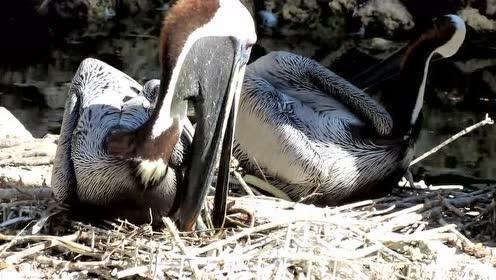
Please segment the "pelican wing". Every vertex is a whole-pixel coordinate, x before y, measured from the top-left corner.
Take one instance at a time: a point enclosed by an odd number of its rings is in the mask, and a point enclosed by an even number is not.
[[[261,58],[250,65],[251,70],[273,83],[276,87],[283,88],[287,88],[286,93],[308,104],[317,110],[340,110],[349,111],[357,116],[364,122],[371,125],[375,131],[381,135],[386,135],[390,133],[393,125],[392,119],[389,113],[373,98],[347,81],[313,60],[308,58],[287,52],[273,52]],[[337,102],[323,102],[323,99],[329,99],[329,96]],[[333,108],[327,108],[330,104],[334,104]],[[308,95],[309,91],[312,95]]]
[[[71,95],[66,102],[60,134],[52,172],[51,186],[55,196],[60,202],[69,203],[76,199],[76,180],[74,168],[71,157],[72,135],[79,118],[78,109],[79,105],[79,101],[76,94],[72,93],[75,87],[71,86]]]
[[[87,58],[82,62],[73,78],[69,92],[69,96],[66,102],[58,145],[54,161],[51,184],[55,197],[61,202],[70,204],[78,199],[76,174],[73,156],[83,154],[89,158],[95,158],[95,154],[104,154],[99,144],[101,140],[112,126],[135,128],[148,119],[148,111],[149,103],[147,99],[147,94],[142,94],[142,87],[130,77],[114,68],[96,59]]]
[[[394,78],[399,74],[401,61],[406,51],[406,46],[396,51],[392,54],[383,60],[378,63],[373,65],[351,78],[350,81],[352,83],[356,86],[364,91],[366,91],[379,85],[385,81]]]

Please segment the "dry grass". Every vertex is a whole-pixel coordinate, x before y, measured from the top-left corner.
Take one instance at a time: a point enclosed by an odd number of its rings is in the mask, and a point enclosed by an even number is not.
[[[322,208],[261,196],[231,197],[229,220],[234,227],[221,231],[209,230],[193,233],[179,233],[171,221],[165,218],[163,229],[156,231],[148,225],[137,226],[124,221],[105,222],[97,226],[70,220],[49,195],[49,189],[23,190],[14,195],[12,190],[0,189],[2,216],[0,227],[0,277],[49,278],[77,279],[90,277],[119,279],[134,276],[161,279],[191,278],[202,279],[331,279],[459,279],[492,279],[496,274],[492,249],[472,242],[457,230],[462,230],[473,238],[485,241],[491,240],[482,231],[477,234],[473,232],[484,227],[484,220],[479,221],[475,218],[491,203],[494,191],[493,187],[476,187],[470,190],[436,190],[405,188],[397,188],[391,196],[375,200],[364,201],[335,208]]]
[[[47,173],[32,182],[15,173],[0,171],[0,279],[86,279],[90,278],[107,279],[135,278],[156,279],[422,279],[494,279],[496,274],[494,251],[496,220],[495,186],[483,185],[466,187],[456,186],[427,186],[418,183],[411,187],[397,187],[390,196],[373,200],[363,201],[334,208],[322,208],[260,195],[262,190],[273,195],[290,199],[263,179],[252,176],[243,176],[233,169],[232,192],[236,197],[231,197],[228,208],[227,229],[221,230],[210,229],[193,233],[180,233],[169,219],[163,218],[163,229],[154,229],[149,225],[134,225],[125,221],[105,221],[95,226],[69,219],[66,212],[52,198],[51,189],[44,184]],[[7,155],[8,162],[0,163],[1,167],[12,167],[14,171],[30,169],[37,160],[18,163],[19,153],[13,152],[17,157]],[[470,127],[435,148],[433,152],[470,131]],[[487,115],[475,128],[493,123]],[[203,211],[203,220],[210,226],[208,211]],[[210,196],[205,210],[212,207]],[[17,149],[27,150],[21,145]]]

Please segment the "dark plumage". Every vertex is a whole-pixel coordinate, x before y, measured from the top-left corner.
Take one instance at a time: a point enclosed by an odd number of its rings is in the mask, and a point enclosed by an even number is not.
[[[405,90],[396,93],[390,103],[395,105],[388,110],[359,89],[311,59],[286,52],[275,52],[262,57],[248,66],[241,98],[237,125],[243,128],[237,130],[235,137],[235,153],[243,167],[252,172],[262,172],[273,180],[274,184],[296,200],[316,192],[308,201],[323,205],[334,205],[344,200],[374,196],[387,192],[404,174],[413,156],[413,151],[420,127],[420,116],[429,62],[433,54],[440,54],[444,57],[452,56],[462,44],[465,34],[465,25],[458,16],[445,16],[434,21],[432,26],[411,43],[403,61],[400,74]]]
[[[231,145],[220,145],[225,135],[230,135],[234,127],[229,125],[231,111],[235,112],[241,83],[251,47],[256,40],[253,21],[245,7],[237,0],[179,0],[170,9],[164,23],[161,38],[161,81],[154,80],[147,83],[144,89],[127,75],[100,61],[88,58],[82,62],[73,79],[65,109],[61,133],[53,170],[52,185],[56,198],[86,216],[122,217],[138,223],[151,221],[160,222],[160,216],[171,215],[182,230],[191,230],[200,210],[207,188],[211,182],[217,154],[231,156]],[[197,111],[198,121],[196,133],[186,116],[188,100],[192,102]],[[216,219],[223,219],[222,212]],[[226,143],[233,140],[227,136]],[[227,180],[220,187],[225,187]]]

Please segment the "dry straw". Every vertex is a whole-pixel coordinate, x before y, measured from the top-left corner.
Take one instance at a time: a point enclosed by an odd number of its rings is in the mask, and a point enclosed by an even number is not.
[[[233,170],[232,187],[234,196],[229,199],[227,228],[222,230],[211,229],[207,210],[211,207],[212,197],[208,198],[207,206],[202,214],[207,229],[193,233],[180,233],[170,219],[163,217],[163,228],[154,230],[150,225],[135,225],[125,221],[108,221],[96,226],[68,219],[65,210],[54,201],[48,187],[26,188],[3,182],[0,187],[0,279],[23,278],[77,279],[84,278],[122,279],[137,276],[149,279],[430,279],[495,279],[493,249],[487,247],[493,239],[495,218],[494,185],[453,186],[428,186],[416,183],[411,187],[396,187],[389,196],[373,200],[362,201],[333,208],[320,208],[291,201],[265,179],[243,175]],[[266,192],[284,199],[260,195],[260,189]]]
[[[470,191],[448,190],[427,191],[410,188],[397,188],[391,197],[365,201],[334,208],[320,208],[270,197],[256,196],[232,197],[231,208],[244,209],[248,211],[235,211],[229,218],[241,224],[249,224],[250,216],[255,217],[254,226],[229,228],[223,231],[207,230],[195,233],[180,233],[168,218],[163,218],[164,226],[162,230],[153,229],[148,225],[137,226],[125,221],[117,221],[95,226],[66,219],[63,212],[51,198],[41,200],[26,197],[32,191],[26,191],[12,203],[2,203],[2,229],[0,251],[1,266],[5,268],[0,275],[23,263],[31,264],[30,269],[44,275],[65,275],[119,279],[136,275],[152,279],[244,279],[248,278],[265,279],[389,279],[456,279],[490,279],[494,275],[492,251],[486,247],[475,244],[457,230],[468,225],[475,229],[473,212],[490,204],[494,189],[489,187],[479,187]]]

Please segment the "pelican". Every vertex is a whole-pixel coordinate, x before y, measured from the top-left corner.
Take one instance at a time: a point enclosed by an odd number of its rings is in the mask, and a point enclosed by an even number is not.
[[[218,156],[230,158],[236,112],[244,74],[252,45],[256,42],[255,27],[250,14],[238,0],[179,0],[170,8],[161,32],[160,52],[161,72],[160,81],[152,80],[142,87],[127,75],[100,61],[89,58],[82,62],[73,79],[63,118],[61,132],[55,159],[51,184],[56,198],[71,209],[86,216],[118,217],[141,223],[150,221],[150,217],[172,216],[181,230],[191,230],[197,218],[209,185],[212,181],[213,171]],[[198,121],[194,132],[187,118],[188,101],[192,102],[196,112]],[[223,189],[227,184],[227,168],[221,166],[219,174]]]
[[[403,86],[402,90],[393,94],[383,103],[390,106],[384,106],[350,83],[311,59],[287,52],[272,52],[248,65],[241,96],[235,135],[234,154],[248,173],[260,173],[272,180],[273,184],[288,194],[290,198],[320,205],[333,205],[345,201],[385,194],[405,173],[412,159],[421,124],[421,115],[429,63],[434,54],[447,58],[455,54],[463,43],[466,31],[464,22],[458,16],[448,15],[433,20],[432,25],[416,39],[411,41],[403,58],[399,76]]]

